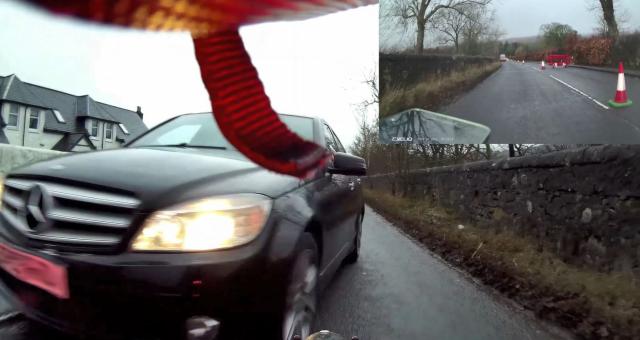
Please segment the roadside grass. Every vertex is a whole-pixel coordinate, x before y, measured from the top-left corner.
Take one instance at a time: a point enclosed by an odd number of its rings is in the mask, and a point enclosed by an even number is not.
[[[413,108],[421,108],[429,110],[436,111],[441,107],[452,100],[457,96],[472,88],[497,70],[502,66],[500,62],[483,65],[475,65],[441,76],[434,76],[416,84],[406,88],[398,88],[387,91],[380,100],[380,117],[383,118]]]
[[[534,312],[540,317],[554,322],[570,330],[580,337],[587,338],[640,339],[640,283],[632,274],[620,273],[603,273],[565,263],[557,255],[545,250],[540,250],[536,240],[507,231],[497,231],[491,228],[479,228],[457,218],[454,211],[437,206],[427,201],[401,198],[377,191],[365,190],[365,199],[370,206],[455,266],[462,268]]]

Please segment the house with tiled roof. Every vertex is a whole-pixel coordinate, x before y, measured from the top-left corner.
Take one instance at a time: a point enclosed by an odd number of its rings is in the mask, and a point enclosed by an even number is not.
[[[136,112],[96,101],[87,95],[78,96],[22,81],[14,74],[7,76],[0,76],[0,143],[62,151],[86,151],[116,148],[133,139],[148,129],[143,122],[143,115],[139,106]]]

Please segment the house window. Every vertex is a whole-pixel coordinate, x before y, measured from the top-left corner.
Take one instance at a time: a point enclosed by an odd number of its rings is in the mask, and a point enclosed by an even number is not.
[[[59,123],[65,123],[65,121],[63,117],[59,111],[55,109],[54,108],[53,112],[56,119]]]
[[[40,111],[40,110],[34,108],[30,108],[29,121],[28,129],[33,130],[38,130],[39,125]]]
[[[20,105],[11,103],[9,107],[7,126],[12,127],[18,127],[19,113],[19,106]]]
[[[111,141],[113,138],[113,123],[105,123],[105,139]]]
[[[90,123],[90,136],[93,137],[97,137],[98,135],[98,121],[96,120],[91,120]]]
[[[124,124],[120,123],[119,125],[122,130],[125,134],[129,134],[129,132],[125,126]]]

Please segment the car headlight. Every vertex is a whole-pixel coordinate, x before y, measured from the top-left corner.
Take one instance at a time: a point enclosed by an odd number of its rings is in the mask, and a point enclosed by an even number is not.
[[[238,246],[252,241],[259,235],[263,228],[270,212],[272,201],[266,196],[255,194],[239,194],[201,199],[181,204],[153,213],[145,222],[131,243],[131,249],[135,251],[204,251],[228,248]]]

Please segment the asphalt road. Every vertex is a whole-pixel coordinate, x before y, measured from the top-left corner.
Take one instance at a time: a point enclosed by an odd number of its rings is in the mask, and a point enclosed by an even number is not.
[[[363,228],[361,259],[354,265],[343,268],[323,296],[316,325],[317,329],[328,329],[348,336],[357,335],[364,340],[441,339],[547,339],[566,338],[566,334],[556,334],[556,329],[550,329],[526,313],[470,280],[467,276],[453,269],[402,233],[379,215],[367,207]]]
[[[627,76],[626,81],[629,96],[635,103],[632,107],[621,109],[609,109],[607,103],[615,94],[618,74],[613,74],[577,68],[555,69],[547,67],[546,71],[540,71],[540,65],[536,63],[520,64],[510,61],[505,63],[499,70],[469,92],[461,96],[441,111],[446,114],[480,123],[488,126],[493,130],[487,142],[494,143],[571,144],[633,144],[640,143],[640,78]]]
[[[363,340],[440,339],[560,339],[567,337],[563,332],[542,323],[507,301],[475,283],[465,275],[451,268],[422,247],[408,238],[380,216],[368,208],[364,221],[361,259],[357,264],[342,268],[323,296],[316,325],[316,329],[328,329],[348,336],[357,335]],[[0,321],[0,339],[13,340],[41,339],[48,340],[64,338],[39,328],[21,317]],[[10,313],[11,307],[0,300],[0,310]]]

